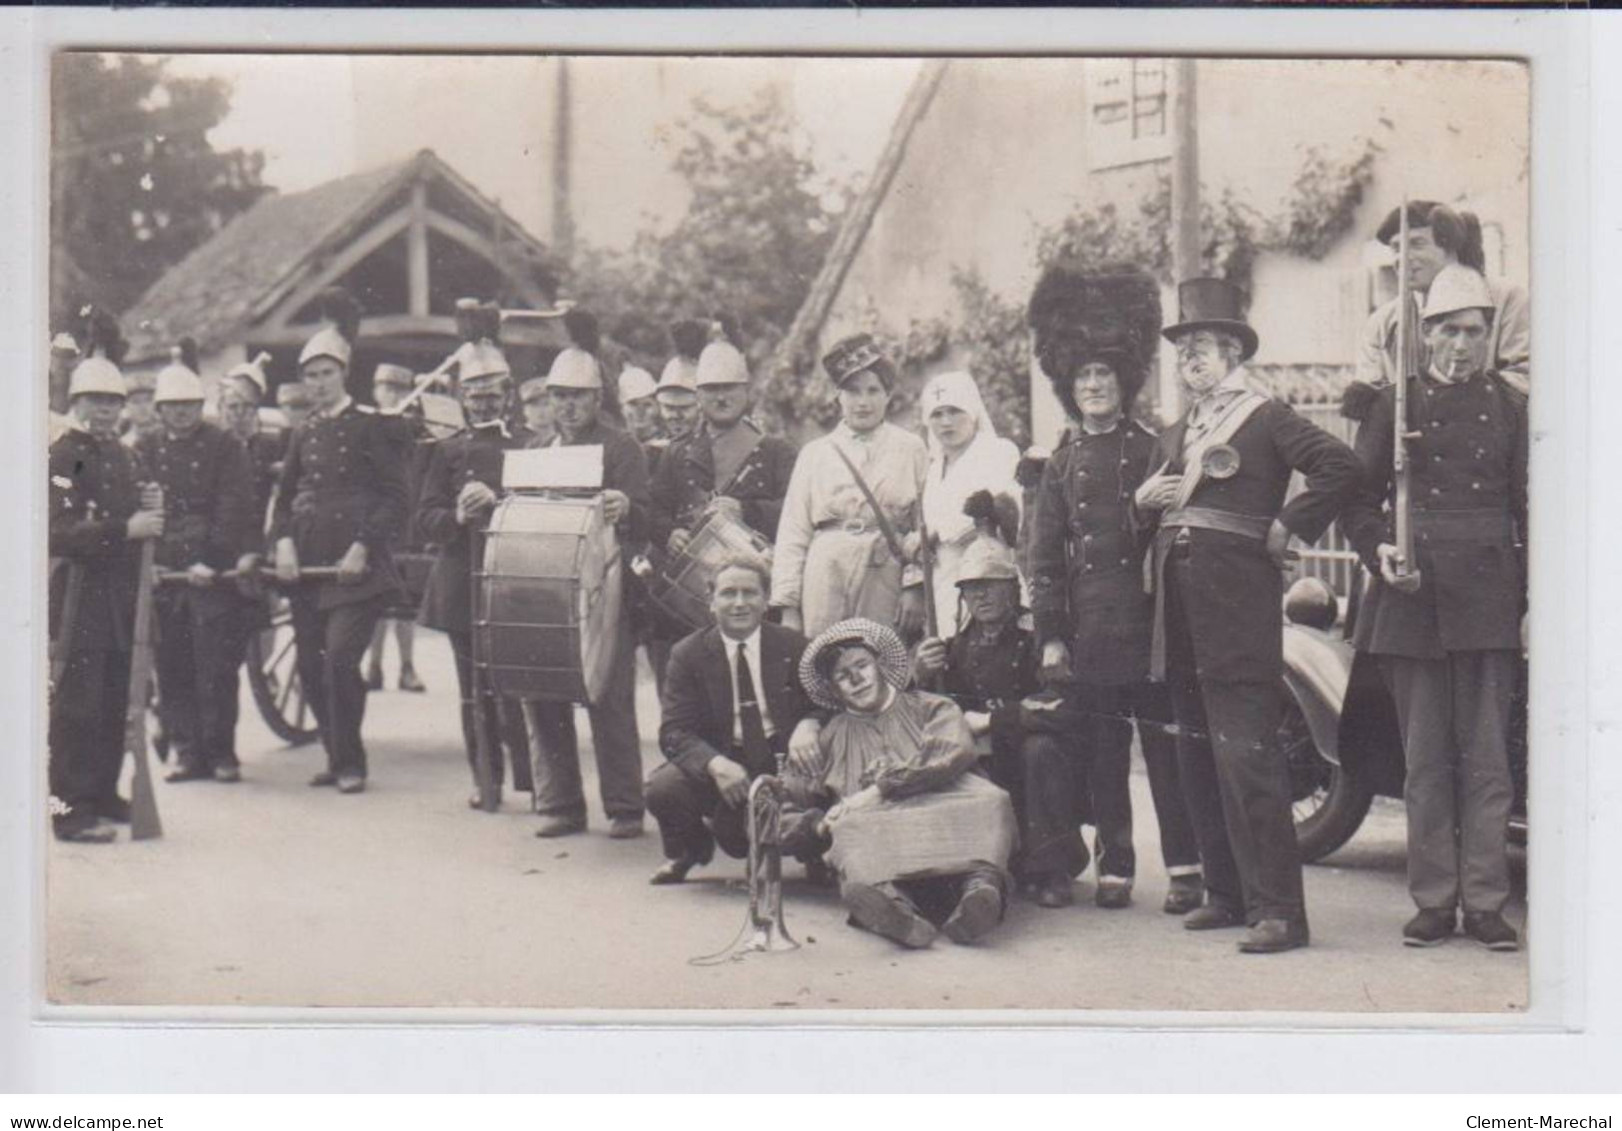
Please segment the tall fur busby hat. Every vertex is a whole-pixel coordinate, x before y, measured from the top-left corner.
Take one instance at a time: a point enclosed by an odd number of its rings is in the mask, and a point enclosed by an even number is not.
[[[1027,312],[1036,359],[1052,384],[1059,400],[1071,418],[1080,418],[1073,391],[1074,378],[1081,365],[1089,361],[1103,361],[1114,369],[1120,383],[1123,409],[1128,409],[1146,380],[1157,349],[1162,318],[1159,287],[1153,278],[1131,267],[1118,266],[1089,271],[1079,261],[1070,259],[1054,262],[1044,272],[1031,297]]]

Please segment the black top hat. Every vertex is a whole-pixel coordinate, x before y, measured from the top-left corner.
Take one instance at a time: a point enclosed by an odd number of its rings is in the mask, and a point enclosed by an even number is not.
[[[865,370],[873,370],[887,389],[894,389],[896,374],[894,366],[881,350],[870,334],[858,333],[842,339],[834,344],[821,361],[834,385],[841,387],[850,379]]]
[[[1240,290],[1233,284],[1220,278],[1203,277],[1184,281],[1179,284],[1179,322],[1164,329],[1161,336],[1174,343],[1179,335],[1203,328],[1229,332],[1240,338],[1242,345],[1241,361],[1249,360],[1259,348],[1259,337],[1244,319]]]

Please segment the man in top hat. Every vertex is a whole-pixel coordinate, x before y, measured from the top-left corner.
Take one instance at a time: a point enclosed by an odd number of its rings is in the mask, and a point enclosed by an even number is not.
[[[1364,473],[1361,488],[1342,518],[1343,530],[1374,578],[1355,622],[1354,643],[1360,653],[1375,656],[1395,700],[1405,754],[1409,886],[1419,913],[1402,929],[1406,945],[1430,947],[1453,935],[1461,908],[1465,934],[1493,950],[1515,950],[1519,936],[1500,913],[1511,892],[1505,835],[1514,793],[1506,746],[1525,606],[1528,435],[1525,403],[1504,378],[1489,368],[1494,297],[1479,273],[1455,264],[1436,274],[1422,311],[1428,369],[1408,379],[1407,447],[1415,560],[1404,562],[1391,527],[1396,504],[1393,477],[1394,388],[1382,389],[1356,436]]]
[[[49,455],[49,553],[64,565],[52,571],[49,612],[52,644],[52,682],[49,725],[49,778],[53,833],[62,841],[107,842],[117,833],[107,822],[129,822],[129,803],[116,793],[123,757],[140,542],[162,536],[165,528],[162,493],[156,484],[143,483],[135,455],[117,439],[117,426],[126,396],[126,382],[112,361],[93,355],[75,366],[66,391],[72,427],[52,445]]]
[[[491,761],[495,789],[501,790],[504,762],[510,762],[513,789],[533,792],[528,743],[517,704],[499,704],[494,695],[475,706],[473,695],[473,649],[472,576],[482,552],[482,538],[500,491],[505,452],[525,447],[531,438],[528,432],[507,425],[512,383],[508,361],[496,345],[477,342],[462,362],[458,390],[468,427],[432,446],[415,518],[418,535],[437,549],[419,614],[422,626],[445,632],[450,639],[460,689],[462,730],[476,789],[469,806],[479,806],[475,709],[483,709],[492,746]]]
[[[419,499],[422,481],[434,442],[420,411],[407,411],[402,408],[416,384],[413,372],[405,366],[381,362],[374,371],[373,396],[379,412],[399,429],[399,441],[406,452],[407,498],[413,508]],[[427,690],[414,667],[414,621],[400,609],[378,621],[366,657],[366,680],[369,691],[383,688],[382,658],[389,625],[393,625],[400,661],[399,690],[420,693]],[[393,547],[398,552],[417,552],[410,559],[396,559],[403,571],[407,562],[423,562],[422,548],[407,530],[400,533]],[[418,588],[425,580],[418,571],[414,584],[407,582],[408,589]]]
[[[245,448],[225,431],[202,420],[204,392],[198,375],[178,359],[158,373],[154,401],[162,431],[138,439],[134,450],[144,469],[163,491],[167,523],[154,555],[158,569],[185,574],[185,582],[159,585],[155,598],[159,713],[166,738],[177,759],[166,780],[180,782],[206,779],[235,783],[241,776],[233,739],[238,715],[238,674],[252,609],[238,586],[220,581],[218,575],[230,569],[249,570],[257,566],[263,531],[254,507],[252,471]]]
[[[351,345],[335,328],[318,330],[300,353],[300,376],[312,399],[312,417],[294,431],[278,488],[272,526],[277,575],[292,587],[289,595],[303,691],[316,716],[329,764],[309,782],[315,787],[336,786],[342,793],[362,793],[367,779],[367,758],[361,735],[367,690],[359,666],[380,615],[399,597],[400,582],[390,554],[391,541],[410,519],[405,461],[398,433],[374,409],[356,404],[345,392]],[[298,582],[301,568],[336,567],[335,578]]]
[[[1189,402],[1187,412],[1160,439],[1161,469],[1136,490],[1135,504],[1156,523],[1150,570],[1156,600],[1150,675],[1169,682],[1176,719],[1179,769],[1202,860],[1208,902],[1183,919],[1187,930],[1250,926],[1240,950],[1265,954],[1307,945],[1309,938],[1287,765],[1277,740],[1282,675],[1282,572],[1291,560],[1290,538],[1316,541],[1355,491],[1361,469],[1353,451],[1279,402],[1251,389],[1243,365],[1258,349],[1258,335],[1242,318],[1239,290],[1224,280],[1202,277],[1179,285],[1180,321],[1162,332],[1177,349],[1179,379]],[[1285,503],[1292,471],[1305,475],[1305,489]]]
[[[645,455],[635,440],[602,417],[603,374],[600,361],[590,349],[572,345],[559,352],[548,372],[547,389],[557,435],[547,447],[600,445],[603,449],[603,492],[605,516],[617,529],[621,551],[644,544],[647,538],[648,479]],[[641,759],[635,705],[634,641],[628,616],[622,615],[614,629],[618,635],[613,666],[602,698],[588,708],[603,805],[610,822],[609,836],[618,839],[635,838],[643,833],[643,801]],[[586,813],[572,703],[543,702],[537,705],[542,725],[541,747],[535,768],[536,808],[540,818],[537,836],[556,837],[585,831]]]
[[[1162,909],[1177,915],[1198,907],[1204,898],[1198,847],[1182,798],[1167,689],[1148,678],[1154,607],[1143,586],[1144,533],[1132,507],[1132,495],[1156,465],[1157,437],[1128,414],[1155,360],[1161,317],[1158,283],[1142,273],[1089,274],[1076,264],[1055,263],[1043,274],[1028,306],[1036,357],[1071,425],[1042,474],[1033,507],[1029,551],[1032,600],[1045,681],[1063,701],[1049,711],[1049,736],[1071,736],[1064,753],[1084,766],[1099,850],[1097,904],[1110,910],[1128,906],[1136,879],[1129,772],[1132,731],[1136,723],[1160,834],[1160,848],[1170,883]],[[1069,875],[1049,874],[1057,886],[1039,890],[1039,902],[1069,895]]]

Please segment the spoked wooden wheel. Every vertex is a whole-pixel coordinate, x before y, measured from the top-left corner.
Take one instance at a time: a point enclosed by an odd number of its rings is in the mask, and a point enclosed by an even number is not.
[[[313,711],[306,700],[297,669],[297,650],[288,603],[283,597],[271,598],[269,622],[255,630],[249,638],[245,661],[251,690],[262,717],[273,732],[291,745],[307,744],[319,736]]]

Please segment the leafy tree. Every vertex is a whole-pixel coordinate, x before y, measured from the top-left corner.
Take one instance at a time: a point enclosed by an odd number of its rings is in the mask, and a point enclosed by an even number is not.
[[[671,353],[666,327],[674,320],[728,314],[734,322],[739,345],[755,364],[763,360],[794,318],[835,237],[849,188],[825,182],[809,155],[809,141],[775,87],[766,87],[741,106],[719,106],[699,97],[677,129],[682,140],[672,167],[686,183],[690,197],[685,213],[667,230],[644,229],[625,253],[586,247],[576,253],[567,290],[600,316],[605,334],[654,371]]]
[[[53,65],[52,238],[53,246],[52,325],[65,326],[81,303],[92,300],[119,312],[127,309],[165,271],[269,190],[262,184],[263,154],[241,150],[217,151],[206,134],[223,120],[230,108],[230,85],[220,78],[184,78],[170,74],[166,58],[73,52],[58,55]]]

